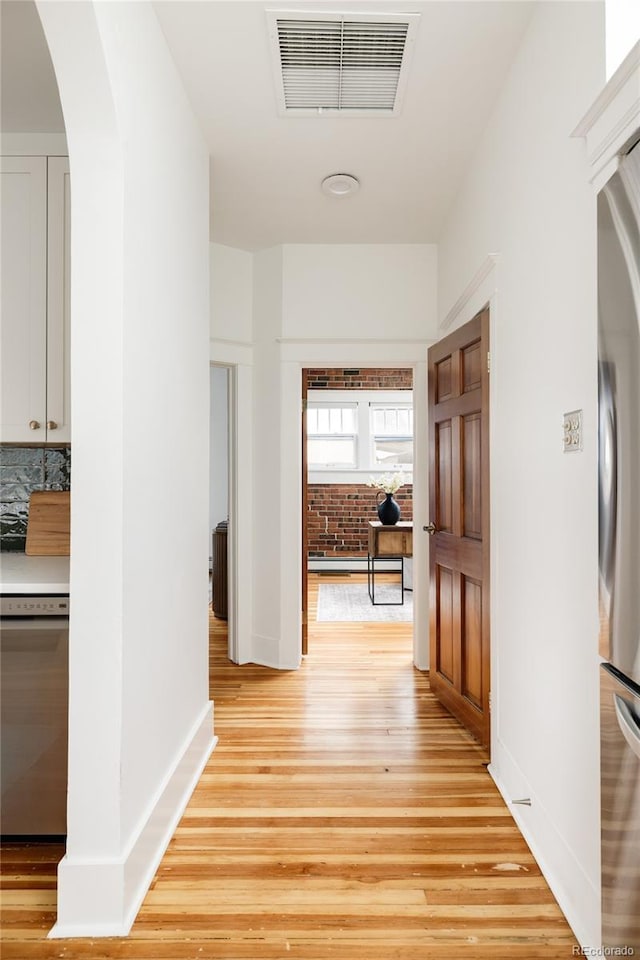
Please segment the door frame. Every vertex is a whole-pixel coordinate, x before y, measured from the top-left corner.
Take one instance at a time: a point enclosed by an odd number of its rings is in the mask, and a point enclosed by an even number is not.
[[[481,436],[479,458],[481,493],[481,546],[477,550],[464,536],[462,516],[457,516],[456,506],[452,506],[453,545],[440,540],[441,532],[437,529],[430,545],[430,620],[431,660],[435,657],[438,646],[437,628],[438,616],[437,594],[438,584],[436,552],[438,548],[447,557],[450,548],[457,558],[452,563],[454,581],[461,577],[460,587],[453,591],[453,622],[461,632],[454,642],[462,656],[463,634],[461,609],[455,607],[462,595],[464,575],[461,570],[467,564],[481,580],[481,637],[480,660],[481,713],[479,718],[462,690],[462,675],[456,676],[455,653],[452,679],[435,671],[436,664],[431,662],[431,688],[438,700],[472,732],[490,753],[491,747],[491,513],[490,401],[491,315],[489,304],[485,304],[473,318],[447,332],[429,352],[428,374],[429,446],[430,482],[438,473],[436,425],[439,421],[436,376],[438,362],[474,343],[480,343],[480,394]],[[462,370],[455,368],[451,375],[457,383],[452,397],[445,398],[444,404],[459,404],[462,412],[448,414],[452,436],[452,473],[459,481],[462,474],[462,425],[466,395],[460,392]],[[430,525],[439,521],[435,490],[430,487]],[[479,552],[480,572],[476,572],[474,557]],[[459,447],[453,434],[460,430]],[[452,478],[452,496],[456,490],[456,480]],[[461,426],[452,429],[456,418]],[[462,659],[458,664],[458,670],[463,671]]]
[[[302,618],[302,502],[301,485],[302,443],[300,425],[303,369],[321,367],[400,367],[413,369],[416,452],[414,475],[414,530],[419,530],[428,523],[426,413],[427,349],[435,341],[431,338],[407,342],[387,341],[366,342],[360,341],[305,343],[281,340],[281,421],[287,442],[283,451],[282,487],[281,496],[289,505],[290,511],[282,528],[281,570],[282,574],[281,593],[282,600],[281,653],[282,662],[295,668],[301,664]],[[425,535],[414,537],[414,613],[413,636],[414,662],[418,669],[428,669],[429,643],[428,618],[428,555]]]
[[[228,541],[228,658],[238,664],[252,662],[252,629],[253,585],[252,578],[245,575],[252,565],[253,548],[252,537],[253,486],[252,467],[253,423],[252,348],[248,345],[211,340],[210,366],[225,366],[228,370],[228,496],[229,516]]]
[[[491,633],[490,656],[491,696],[490,725],[490,756],[495,758],[499,736],[500,677],[500,640],[501,636],[496,591],[500,558],[497,532],[498,512],[495,508],[495,479],[501,468],[496,449],[497,424],[496,419],[499,406],[499,344],[498,331],[501,320],[500,299],[498,294],[499,278],[499,254],[488,253],[456,302],[445,316],[439,326],[439,339],[453,332],[471,320],[486,306],[489,310],[489,339],[490,361],[489,392],[489,489],[490,617]],[[498,778],[498,773],[490,762],[488,769],[494,779]]]

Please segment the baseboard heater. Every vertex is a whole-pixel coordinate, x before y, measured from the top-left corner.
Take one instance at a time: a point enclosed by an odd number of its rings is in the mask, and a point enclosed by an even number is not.
[[[309,558],[308,563],[308,571],[321,574],[330,574],[367,573],[367,558],[346,558],[342,559],[328,558]],[[400,561],[391,559],[385,561],[377,559],[376,564],[376,573],[391,572],[400,572]]]

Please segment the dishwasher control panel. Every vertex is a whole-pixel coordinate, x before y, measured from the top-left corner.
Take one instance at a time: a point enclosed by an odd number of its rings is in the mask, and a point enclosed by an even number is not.
[[[0,616],[5,617],[21,617],[50,616],[69,617],[69,596],[9,596],[3,595],[0,599]]]

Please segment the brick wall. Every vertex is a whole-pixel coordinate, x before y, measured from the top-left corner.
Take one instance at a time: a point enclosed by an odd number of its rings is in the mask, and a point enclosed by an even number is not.
[[[376,490],[363,484],[308,484],[308,513],[307,532],[308,554],[310,559],[322,557],[336,558],[355,557],[367,557],[368,521],[378,519],[376,508]],[[394,495],[401,509],[401,520],[412,520],[412,484],[406,484]]]
[[[412,389],[413,383],[413,373],[412,369],[358,368],[314,368],[307,370],[308,378],[308,389],[312,390],[327,389],[337,390],[352,389],[373,390],[377,389],[386,390]]]

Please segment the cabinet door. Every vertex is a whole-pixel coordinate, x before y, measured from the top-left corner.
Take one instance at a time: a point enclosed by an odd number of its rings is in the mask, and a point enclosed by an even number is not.
[[[46,157],[6,157],[0,159],[1,185],[1,205],[0,210],[2,251],[1,264],[0,358],[2,426],[1,439],[6,442],[44,441],[46,430],[46,305],[47,234]]]
[[[48,157],[48,224],[47,305],[47,379],[46,383],[47,401],[46,408],[47,442],[70,442],[70,431],[70,186],[68,157]]]

